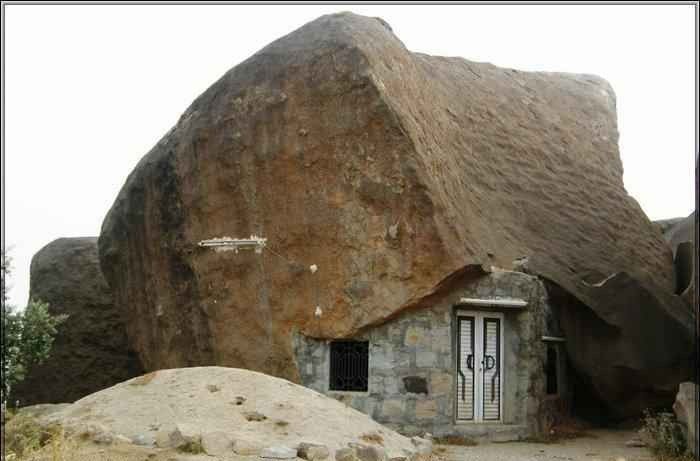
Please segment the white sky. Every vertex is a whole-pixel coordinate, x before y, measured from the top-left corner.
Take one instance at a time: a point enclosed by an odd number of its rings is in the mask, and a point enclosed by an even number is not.
[[[405,5],[387,6],[341,5],[296,6],[182,5],[160,6],[61,6],[5,5],[5,108],[4,241],[14,261],[9,302],[20,307],[26,303],[29,285],[29,266],[32,255],[47,243],[61,236],[98,236],[101,223],[126,178],[139,159],[166,133],[191,102],[223,73],[270,42],[323,14],[348,10],[361,14],[383,17],[409,49],[435,55],[458,56],[518,69],[592,73],[606,78],[616,91],[625,186],[652,220],[687,215],[694,209],[695,93],[695,39],[693,6],[531,6],[478,5],[428,6]]]

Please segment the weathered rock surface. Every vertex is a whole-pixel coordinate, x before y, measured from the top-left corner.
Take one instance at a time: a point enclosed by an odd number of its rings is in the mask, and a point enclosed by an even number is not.
[[[40,422],[59,422],[69,434],[80,433],[87,427],[99,425],[101,433],[132,440],[144,445],[168,448],[181,446],[189,442],[200,442],[208,455],[223,456],[235,454],[250,455],[281,459],[296,458],[300,444],[316,441],[314,445],[328,452],[363,442],[362,436],[369,433],[380,434],[385,453],[396,456],[415,452],[411,440],[375,422],[369,416],[357,411],[334,399],[288,381],[247,370],[218,367],[195,367],[163,370],[132,379],[86,397],[70,405],[39,416]],[[263,421],[248,420],[245,414],[251,410],[267,416]],[[235,404],[237,396],[246,396],[246,401],[240,405]],[[313,459],[320,460],[320,451],[315,451]],[[213,385],[220,390],[214,393],[208,389]]]
[[[31,369],[25,381],[16,386],[13,391],[14,398],[19,399],[21,405],[45,403],[71,402],[91,393],[105,388],[141,373],[141,369],[136,353],[129,352],[123,315],[113,302],[113,297],[99,267],[96,237],[58,239],[43,247],[32,259],[30,271],[30,298],[48,302],[51,314],[69,314],[68,320],[61,325],[53,346],[50,359],[44,364]]]
[[[620,356],[613,363],[596,359],[594,367],[575,350],[573,363],[590,376],[603,376],[608,384],[621,375],[624,383],[647,377],[647,368],[664,369],[674,366],[685,373],[692,330],[688,312],[677,314],[677,302],[665,303],[674,286],[671,252],[658,231],[623,187],[614,95],[608,83],[596,76],[517,71],[457,58],[435,57],[408,51],[385,22],[346,13],[319,18],[271,44],[225,74],[190,106],[175,126],[135,167],[104,221],[100,239],[100,263],[128,320],[128,334],[147,369],[213,363],[259,370],[298,380],[298,371],[292,358],[290,337],[294,331],[317,337],[343,337],[423,302],[466,268],[499,266],[508,269],[527,257],[527,270],[549,280],[576,299],[584,313],[610,331],[608,343],[629,342],[628,351],[644,344],[660,344],[666,334],[657,329],[643,337],[617,321],[612,306],[624,317],[654,318],[676,335],[660,360]],[[199,240],[225,236],[245,237],[254,233],[270,239],[261,256],[251,252],[217,252],[196,246]],[[595,285],[615,274],[627,274],[615,293]],[[640,304],[618,303],[616,299],[640,301],[638,291],[649,293]],[[626,395],[616,386],[616,401],[602,396],[612,406]],[[592,331],[581,346],[600,339]]]
[[[683,425],[687,439],[688,445],[688,449],[693,455],[697,454],[698,442],[698,434],[696,417],[697,413],[697,399],[698,391],[696,383],[689,382],[685,382],[680,385],[673,408],[675,414],[679,422]]]
[[[694,256],[697,252],[695,244],[695,211],[685,218],[667,220],[673,223],[664,231],[664,237],[671,247],[673,252],[675,275],[675,292],[681,296],[692,307],[694,300],[695,281],[694,270]]]

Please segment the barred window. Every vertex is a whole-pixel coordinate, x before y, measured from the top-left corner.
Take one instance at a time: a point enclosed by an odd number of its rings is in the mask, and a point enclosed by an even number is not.
[[[329,389],[335,391],[368,391],[368,365],[369,341],[352,341],[344,340],[342,341],[333,341],[330,345],[330,376]]]

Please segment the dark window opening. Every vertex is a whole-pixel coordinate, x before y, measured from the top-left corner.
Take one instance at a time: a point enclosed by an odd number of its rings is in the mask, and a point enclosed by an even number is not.
[[[368,391],[368,364],[369,342],[365,341],[332,341],[330,347],[330,375],[329,390],[338,391]]]
[[[547,345],[546,370],[546,394],[558,394],[558,356],[556,347],[553,345]]]

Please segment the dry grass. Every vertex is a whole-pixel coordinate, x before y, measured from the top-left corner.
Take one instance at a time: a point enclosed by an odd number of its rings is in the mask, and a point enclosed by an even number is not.
[[[656,457],[654,461],[695,461],[696,458],[692,455],[687,453],[687,454],[682,455],[678,456],[671,456],[661,455]]]
[[[58,425],[41,426],[35,418],[24,415],[16,415],[5,426],[3,450],[7,461],[19,461],[41,459],[45,459],[53,461],[63,461],[68,454],[74,451],[77,442],[66,437],[62,427]]]
[[[374,443],[379,445],[383,445],[384,441],[383,437],[379,434],[375,432],[370,432],[372,433],[366,433],[361,435],[360,438],[362,440],[369,443]]]
[[[462,435],[446,435],[448,436],[435,437],[433,440],[435,444],[444,445],[467,446],[476,446],[477,442],[472,439]]]

